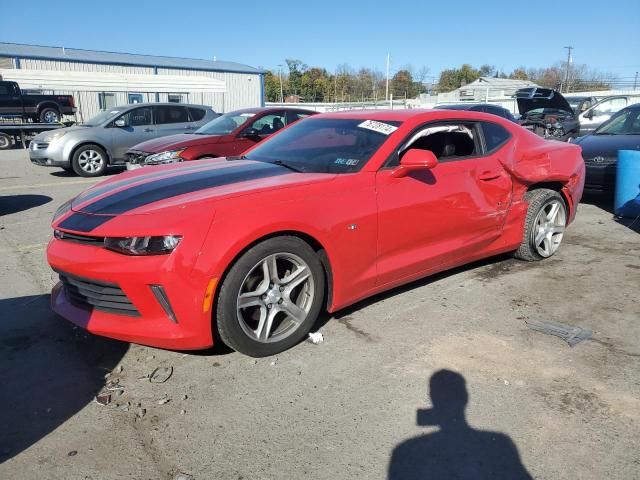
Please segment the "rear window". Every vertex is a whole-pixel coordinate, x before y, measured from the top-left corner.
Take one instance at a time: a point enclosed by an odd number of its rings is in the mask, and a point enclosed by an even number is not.
[[[484,135],[485,142],[487,153],[495,150],[504,144],[510,137],[509,132],[503,127],[497,124],[488,122],[481,122]]]
[[[156,106],[155,109],[155,124],[185,123],[189,121],[187,111],[185,107],[179,106]]]
[[[200,121],[205,115],[205,110],[197,108],[190,107],[188,110],[192,121]]]

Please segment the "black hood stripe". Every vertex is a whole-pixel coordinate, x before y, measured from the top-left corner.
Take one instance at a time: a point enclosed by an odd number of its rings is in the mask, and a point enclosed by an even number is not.
[[[173,170],[168,170],[154,171],[154,168],[148,168],[149,172],[143,175],[137,175],[133,177],[122,180],[109,183],[103,186],[92,188],[87,191],[76,198],[73,203],[76,204],[82,203],[121,187],[151,179],[166,176],[177,176],[194,170],[211,168],[211,166],[206,164],[200,164],[198,165],[186,166]]]
[[[111,215],[89,215],[78,212],[75,212],[69,216],[58,225],[58,228],[82,232],[89,232],[115,217]]]
[[[114,214],[121,214],[151,203],[192,192],[220,186],[290,173],[291,172],[283,167],[265,163],[253,163],[231,167],[192,172],[188,174],[163,178],[127,189],[119,191],[84,207],[82,211],[87,213],[103,215]]]

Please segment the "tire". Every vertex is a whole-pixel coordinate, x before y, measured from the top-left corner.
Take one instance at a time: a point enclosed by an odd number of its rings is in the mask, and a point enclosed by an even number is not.
[[[216,318],[217,332],[224,343],[232,349],[253,357],[263,357],[276,354],[293,347],[306,336],[316,321],[324,302],[325,280],[324,270],[316,253],[304,240],[291,236],[282,236],[269,239],[251,248],[234,263],[224,280],[217,297]],[[275,262],[277,273],[274,280],[273,258]]]
[[[72,167],[74,172],[79,175],[85,177],[96,177],[101,175],[105,172],[107,164],[107,156],[105,151],[100,147],[93,144],[83,145],[74,152],[72,159]]]
[[[528,206],[522,243],[515,253],[515,257],[527,261],[540,261],[553,255],[559,247],[563,237],[567,219],[567,208],[564,200],[558,192],[547,189],[535,189],[526,193],[524,198],[528,202]]]
[[[38,118],[41,123],[57,123],[61,121],[61,117],[60,112],[56,109],[52,107],[44,107],[40,112]]]
[[[11,148],[12,146],[12,140],[10,136],[4,133],[0,133],[0,150],[7,150]]]

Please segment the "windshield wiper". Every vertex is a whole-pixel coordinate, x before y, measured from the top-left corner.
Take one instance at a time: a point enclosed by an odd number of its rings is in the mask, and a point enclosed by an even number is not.
[[[298,167],[296,167],[284,161],[280,160],[276,160],[272,162],[273,164],[287,168],[295,172],[300,173],[304,173],[304,170]]]

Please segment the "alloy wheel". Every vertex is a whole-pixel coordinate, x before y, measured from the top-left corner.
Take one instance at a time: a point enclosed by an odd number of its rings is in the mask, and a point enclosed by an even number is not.
[[[78,157],[78,163],[81,169],[86,172],[91,174],[99,172],[103,168],[104,160],[101,154],[97,151],[90,149],[82,151]]]
[[[280,341],[292,335],[306,319],[314,300],[314,279],[309,265],[301,258],[291,253],[275,253],[264,258],[251,269],[243,281],[237,299],[237,314],[240,325],[246,334],[258,342],[269,343]]]
[[[566,210],[563,202],[557,199],[553,199],[542,207],[538,213],[534,222],[534,227],[531,231],[532,239],[537,252],[541,256],[545,258],[549,257],[555,253],[559,247],[562,240],[566,224]]]
[[[55,123],[59,121],[59,119],[58,114],[54,111],[49,110],[45,112],[43,118],[45,123]]]

